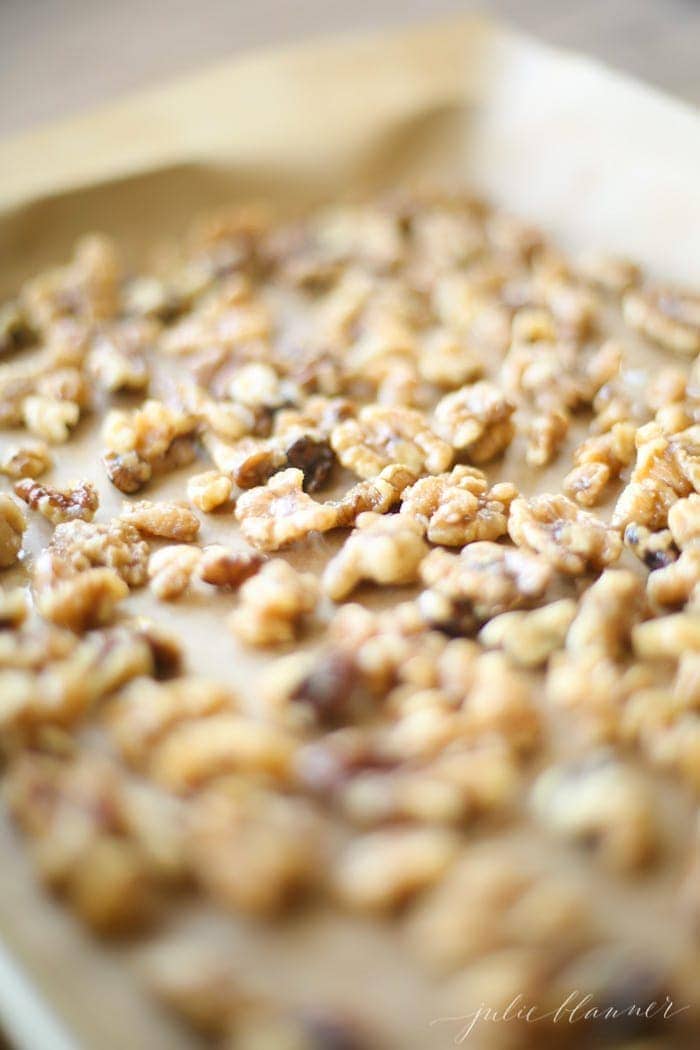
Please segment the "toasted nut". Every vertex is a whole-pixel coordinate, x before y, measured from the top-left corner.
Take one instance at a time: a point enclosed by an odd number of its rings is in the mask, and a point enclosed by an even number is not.
[[[56,624],[78,632],[106,623],[111,619],[118,603],[128,595],[129,588],[122,578],[109,568],[90,568],[77,575],[59,582],[53,587],[42,590],[37,597],[37,606],[42,616]]]
[[[249,644],[263,646],[281,644],[293,640],[305,616],[314,610],[318,596],[318,584],[315,575],[297,573],[290,565],[279,558],[266,563],[260,570],[243,584],[240,590],[240,605],[231,615],[228,622],[230,627],[241,640]]]
[[[457,854],[457,841],[454,834],[444,829],[397,829],[373,832],[355,840],[339,859],[334,876],[334,887],[341,901],[351,908],[363,911],[384,911],[396,908],[443,877]]]
[[[187,543],[195,539],[199,531],[200,523],[196,515],[183,503],[160,502],[156,503],[145,500],[134,503],[123,503],[120,521],[132,526],[145,535]]]
[[[370,405],[364,407],[356,420],[352,419],[339,423],[331,433],[331,444],[342,465],[353,471],[359,478],[370,479],[392,464],[402,464],[420,475],[423,471],[436,472],[448,469],[453,459],[453,449],[433,432],[424,416],[416,410]]]
[[[156,596],[163,600],[172,600],[182,595],[189,585],[190,581],[200,562],[202,553],[200,548],[184,544],[171,545],[154,552],[149,559],[148,568],[151,589]]]
[[[635,654],[641,659],[678,659],[687,651],[700,649],[700,616],[692,613],[678,613],[638,624],[633,628],[632,639]]]
[[[52,444],[61,444],[66,442],[70,436],[71,430],[77,424],[80,414],[80,406],[71,400],[62,400],[42,395],[32,395],[24,399],[22,406],[23,419],[26,426],[32,433]]]
[[[232,479],[225,474],[212,470],[191,477],[187,484],[187,491],[188,497],[192,503],[201,510],[207,513],[221,506],[230,499],[233,487]]]
[[[15,492],[31,509],[36,510],[54,524],[76,520],[91,521],[99,505],[98,495],[94,487],[88,482],[80,482],[67,488],[59,489],[25,478],[14,485]]]
[[[581,510],[565,496],[541,495],[528,499],[518,498],[511,504],[508,531],[515,544],[544,554],[559,571],[575,576],[593,570],[598,571],[616,560],[621,553],[622,543],[619,535],[597,518]]]
[[[18,504],[11,497],[0,493],[0,568],[5,568],[14,564],[19,556],[22,544],[22,537],[26,527],[26,522],[23,514]]]
[[[421,479],[403,492],[401,512],[409,515],[422,525],[429,541],[450,546],[460,546],[477,540],[497,540],[506,533],[509,505],[517,495],[517,489],[512,484],[502,483],[489,488],[486,477],[479,469],[458,465],[449,473]]]
[[[342,600],[364,579],[384,585],[410,583],[417,579],[420,562],[428,552],[428,548],[422,538],[422,528],[414,519],[403,515],[382,515],[367,511],[358,517],[355,529],[342,548],[326,567],[323,579],[324,590],[335,601]]]
[[[243,550],[233,550],[216,545],[204,548],[199,568],[199,576],[204,582],[220,588],[236,589],[257,572],[265,563],[265,557],[258,552]]]
[[[335,527],[338,521],[338,511],[333,505],[318,503],[303,491],[303,474],[301,470],[291,468],[273,476],[268,483],[243,494],[238,500],[235,512],[245,538],[253,545],[263,550],[274,550],[303,538],[313,531],[323,532]]]
[[[487,381],[480,381],[445,396],[435,408],[434,423],[436,433],[461,453],[465,454],[473,463],[484,463],[501,454],[510,443],[514,434],[514,427],[511,417],[516,408],[496,385]]]
[[[0,473],[14,479],[27,478],[36,478],[46,471],[51,466],[52,460],[48,447],[43,443],[34,443],[26,445],[12,446],[6,450],[0,463]]]

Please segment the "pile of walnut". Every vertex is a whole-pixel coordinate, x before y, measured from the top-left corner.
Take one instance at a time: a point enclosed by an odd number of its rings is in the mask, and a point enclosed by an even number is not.
[[[406,916],[408,940],[425,963],[456,975],[478,963],[482,988],[504,986],[499,952],[516,951],[515,989],[551,989],[601,941],[586,890],[523,865],[514,848],[473,845],[466,831],[519,819],[560,848],[584,848],[616,874],[651,865],[665,845],[643,762],[700,791],[700,304],[699,297],[647,281],[632,263],[605,256],[566,259],[540,233],[466,195],[400,192],[372,204],[336,207],[281,226],[254,208],[236,211],[199,229],[182,264],[165,277],[130,275],[106,237],[84,239],[69,263],[29,281],[0,313],[0,424],[13,433],[0,458],[0,565],[13,582],[0,593],[0,718],[10,809],[32,842],[40,874],[99,932],[119,932],[156,921],[172,889],[194,885],[223,907],[255,916],[277,915],[292,902],[322,894],[341,908]],[[268,647],[265,669],[251,688],[265,703],[256,715],[232,688],[183,674],[178,640],[129,614],[130,592],[147,586],[162,603],[220,591],[230,595],[230,645]],[[235,1032],[257,1015],[250,1004],[190,975],[160,980],[161,993],[208,1030]],[[101,425],[94,475],[63,486],[46,480],[65,443],[92,419]],[[341,536],[321,574],[297,571],[284,555]],[[30,515],[42,515],[54,530],[38,557],[26,557],[22,542]],[[231,545],[198,543],[203,515],[229,521]],[[98,490],[106,479],[126,496],[120,515],[100,512]],[[180,502],[158,499],[158,479],[177,470],[184,479]],[[551,762],[554,727],[564,725],[578,747]],[[668,362],[647,375],[635,357],[644,342]],[[548,492],[542,472],[557,461],[564,480]],[[303,1022],[285,1015],[263,1022],[295,1030]],[[293,648],[306,635],[319,644]]]

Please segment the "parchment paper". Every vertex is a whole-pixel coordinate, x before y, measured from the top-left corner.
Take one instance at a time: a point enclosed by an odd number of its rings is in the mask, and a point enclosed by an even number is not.
[[[76,237],[93,228],[113,233],[135,260],[154,243],[182,232],[196,214],[248,197],[269,199],[282,211],[325,199],[361,194],[398,181],[443,177],[478,186],[499,203],[543,225],[565,245],[619,249],[666,276],[697,281],[700,270],[700,120],[694,111],[586,60],[551,50],[478,18],[378,37],[339,40],[248,57],[0,146],[0,296],[11,294],[29,273],[66,257]],[[428,1027],[446,1008],[441,988],[409,963],[398,938],[379,925],[319,913],[280,930],[260,930],[201,908],[187,907],[174,916],[161,939],[188,933],[228,945],[254,985],[294,1002],[359,1003],[391,1047],[431,1050],[451,1045],[455,1031]],[[1,824],[0,925],[5,943],[80,1044],[98,1050],[177,1050],[195,1043],[143,995],[135,973],[139,946],[106,947],[95,942],[36,888],[26,857],[9,828]],[[165,614],[175,630],[187,626],[190,668],[241,680],[261,659],[232,651],[233,641],[219,626],[231,598],[175,606]],[[663,879],[626,888],[603,882],[591,866],[582,873],[593,894],[600,893],[620,933],[641,944],[663,940],[668,887]],[[8,982],[0,981],[0,1006],[14,1024],[15,1037],[34,1050],[57,1045]],[[103,516],[120,503],[93,463],[86,475],[99,483]],[[226,535],[231,522],[214,515],[205,523],[203,542]],[[678,828],[690,826],[689,801],[679,792],[671,799]],[[74,476],[77,459],[60,453],[52,481]],[[33,521],[27,540],[34,551],[47,540],[49,529]],[[182,478],[169,477],[157,493],[182,495]],[[550,864],[573,867],[573,858],[552,848]],[[74,456],[84,458],[92,436],[85,429]],[[130,609],[148,611],[148,595],[130,598]]]

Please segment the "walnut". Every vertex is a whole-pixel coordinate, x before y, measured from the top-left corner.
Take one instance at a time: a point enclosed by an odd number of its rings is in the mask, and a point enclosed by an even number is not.
[[[574,653],[587,649],[595,649],[610,657],[618,658],[629,648],[633,626],[641,617],[644,611],[644,590],[642,582],[637,574],[623,569],[606,569],[582,596],[576,616],[569,630],[566,641],[567,650]]]
[[[309,804],[300,799],[289,798],[259,789],[226,790],[226,782],[202,794],[192,808],[188,831],[188,844],[191,861],[196,877],[205,890],[226,907],[240,913],[262,916],[274,916],[319,882],[320,839],[318,822]]]
[[[52,465],[52,458],[48,448],[43,442],[28,445],[26,444],[10,447],[4,452],[0,465],[0,473],[12,479],[31,478],[38,477]]]
[[[700,496],[694,493],[684,499],[680,499],[671,506],[668,515],[668,526],[674,541],[681,550],[696,544],[700,537]]]
[[[663,435],[654,423],[637,430],[637,458],[628,484],[619,497],[613,516],[613,524],[621,528],[635,522],[653,530],[662,529],[666,526],[669,510],[679,497],[687,497],[700,482],[698,471],[700,460],[698,453],[700,430],[697,426],[691,427],[670,437]]]
[[[288,780],[295,741],[292,736],[280,729],[237,713],[216,711],[206,716],[177,722],[150,751],[147,768],[150,776],[170,790],[185,794],[228,773],[238,773],[249,777],[283,783]]]
[[[506,533],[509,506],[518,493],[511,483],[502,483],[489,488],[486,477],[480,470],[458,464],[451,472],[422,479],[403,491],[401,512],[409,515],[421,524],[430,542],[450,546],[460,546],[478,540],[497,540]]]
[[[572,575],[580,575],[588,571],[598,571],[616,560],[621,553],[622,543],[618,534],[600,520],[579,508],[567,496],[547,495],[534,496],[530,499],[518,498],[511,505],[508,529],[510,536],[517,545],[544,555],[557,570]]]
[[[331,445],[342,465],[353,471],[359,478],[372,479],[390,464],[402,464],[418,474],[425,472],[438,472],[448,469],[453,459],[453,449],[432,431],[425,417],[418,411],[404,408],[369,405],[362,408],[358,417],[339,423],[331,433]]]
[[[151,591],[161,600],[172,600],[182,595],[187,588],[201,560],[201,549],[183,543],[170,546],[165,546],[151,555],[148,565]]]
[[[248,579],[259,571],[265,563],[265,557],[256,551],[242,550],[232,550],[216,544],[203,549],[198,572],[202,581],[220,588],[231,589],[237,589]]]
[[[45,552],[38,559],[35,572],[35,581],[39,587],[83,572],[93,567],[107,567],[113,570],[132,588],[144,584],[147,578],[148,547],[134,527],[118,519],[114,519],[107,524],[80,522],[64,523],[57,526]]]
[[[372,832],[355,839],[338,859],[333,876],[334,889],[341,902],[354,910],[373,912],[391,911],[404,904],[420,892],[437,883],[445,874],[457,855],[458,841],[453,832],[438,828],[394,828]]]
[[[23,590],[18,587],[11,590],[0,588],[0,630],[19,627],[26,619],[28,612],[27,598]]]
[[[436,548],[421,563],[421,578],[427,589],[419,598],[419,609],[428,623],[450,633],[470,633],[487,620],[504,612],[529,606],[541,598],[549,584],[552,574],[551,564],[538,555],[486,541],[481,541],[466,545],[458,556]]]
[[[477,352],[466,344],[465,340],[461,339],[445,328],[439,328],[428,332],[422,343],[418,364],[419,372],[422,378],[444,389],[453,390],[477,379],[483,374],[484,366]]]
[[[515,430],[511,417],[516,408],[497,386],[487,381],[480,381],[445,396],[436,406],[433,419],[436,433],[462,454],[477,464],[486,462],[501,454],[512,440]]]
[[[516,665],[524,667],[536,667],[545,664],[552,653],[564,647],[568,629],[576,614],[577,606],[572,599],[562,599],[529,612],[519,611],[505,612],[491,619],[479,632],[478,639],[486,648],[502,648]]]
[[[17,561],[22,545],[22,537],[27,525],[20,507],[12,497],[0,493],[0,569],[9,567]]]
[[[247,364],[236,371],[230,383],[229,391],[232,399],[248,407],[256,408],[261,407],[276,408],[292,400],[290,384],[283,382],[273,368],[267,364],[257,362]]]
[[[412,947],[433,970],[441,974],[462,968],[506,945],[530,947],[556,945],[560,956],[575,950],[590,934],[591,917],[584,893],[569,876],[551,874],[510,843],[487,843],[471,848],[453,867],[439,885],[429,892],[410,918],[409,934]]]
[[[132,413],[114,409],[107,415],[103,428],[103,438],[106,448],[103,460],[111,481],[124,492],[134,492],[149,480],[154,472],[173,469],[191,462],[194,456],[191,436],[196,426],[196,417],[190,413],[172,409],[158,400],[149,400]]]
[[[304,617],[315,609],[318,596],[318,585],[315,575],[297,573],[286,561],[275,559],[264,564],[260,570],[243,584],[239,591],[240,603],[229,618],[228,623],[233,632],[243,641],[249,644],[263,646],[282,644],[293,640]]]
[[[675,561],[678,556],[678,551],[669,528],[654,532],[642,525],[632,522],[626,526],[624,533],[624,540],[625,544],[647,568],[653,570],[665,567]]]
[[[526,450],[526,459],[529,465],[539,467],[546,466],[554,460],[568,434],[570,423],[570,417],[568,412],[559,408],[553,408],[547,411],[535,415],[528,427],[528,442]]]
[[[51,397],[37,394],[26,397],[22,403],[22,418],[27,429],[37,436],[52,444],[61,444],[66,442],[70,436],[72,428],[76,426],[80,415],[80,408],[78,404],[69,400],[61,400]]]
[[[121,521],[136,528],[140,533],[149,536],[172,540],[182,543],[188,543],[195,539],[200,529],[200,522],[196,515],[183,503],[165,502],[152,502],[145,499],[134,503],[125,502],[122,506]]]
[[[362,512],[373,511],[382,514],[391,510],[398,502],[406,488],[415,482],[417,476],[410,469],[399,464],[393,464],[385,468],[376,478],[359,482],[354,486],[335,504],[337,511],[337,525],[343,527],[352,526]]]
[[[623,298],[623,313],[626,323],[665,349],[686,356],[693,357],[700,353],[700,299],[694,295],[662,287],[656,287],[643,290],[632,290]]]
[[[224,686],[204,678],[184,676],[169,682],[161,683],[143,678],[130,682],[111,703],[107,713],[107,727],[121,753],[129,763],[139,768],[146,766],[154,749],[176,725],[202,719],[212,714],[236,709],[236,699],[232,692]]]
[[[596,850],[605,864],[617,870],[628,871],[647,865],[659,846],[659,831],[652,797],[644,780],[631,768],[618,761],[607,750],[591,755],[582,760],[551,767],[541,774],[534,786],[532,802],[535,813],[553,832]]]
[[[318,503],[303,491],[304,474],[300,469],[290,468],[272,476],[266,485],[255,488],[239,497],[235,513],[245,539],[254,546],[264,550],[274,550],[303,538],[313,531],[323,532],[335,527],[338,522],[338,511],[333,505]]]
[[[590,251],[579,257],[578,262],[578,269],[585,280],[604,291],[617,295],[621,295],[630,287],[638,284],[641,274],[639,267],[629,259],[600,252]]]
[[[134,451],[122,453],[107,452],[103,455],[102,461],[109,479],[115,487],[125,494],[131,494],[140,490],[152,477],[152,467]]]
[[[187,493],[190,500],[195,506],[206,513],[213,511],[225,503],[230,499],[233,488],[231,477],[216,470],[212,470],[190,477],[187,484]]]
[[[335,601],[343,600],[363,579],[384,585],[410,583],[417,579],[420,562],[429,550],[422,538],[423,529],[420,524],[410,517],[402,515],[383,515],[366,511],[357,518],[355,529],[342,548],[328,564],[323,577],[324,591]]]
[[[30,508],[37,511],[53,524],[77,520],[92,521],[99,504],[98,494],[93,485],[88,482],[79,482],[74,485],[60,489],[26,478],[15,483],[14,491]]]
[[[635,437],[636,429],[631,422],[620,422],[613,425],[610,430],[602,434],[589,437],[574,451],[574,468],[564,480],[564,489],[567,495],[583,506],[590,507],[600,502],[608,482],[619,477],[621,472],[633,459],[635,450]]]
[[[632,640],[635,653],[640,660],[678,659],[690,650],[700,649],[700,617],[696,613],[682,612],[654,619],[635,625],[632,634]]]
[[[150,378],[144,352],[157,336],[157,326],[143,321],[139,322],[131,320],[118,323],[101,332],[94,341],[86,361],[88,371],[102,389],[110,393],[129,391],[143,391],[148,387]]]
[[[669,564],[650,573],[647,582],[647,594],[650,600],[655,606],[668,607],[682,607],[693,596],[696,586],[700,581],[700,547],[689,547],[682,551],[679,558]]]
[[[129,588],[122,578],[110,568],[90,568],[68,578],[61,580],[51,587],[42,589],[37,596],[37,607],[42,616],[54,623],[79,633],[90,627],[98,626],[107,622],[111,619],[118,603],[128,595]]]

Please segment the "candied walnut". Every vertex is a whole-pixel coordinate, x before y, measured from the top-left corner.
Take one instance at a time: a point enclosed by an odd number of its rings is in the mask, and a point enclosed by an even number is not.
[[[518,498],[511,504],[508,531],[512,539],[517,545],[544,555],[556,569],[571,575],[580,575],[588,571],[598,571],[618,559],[622,549],[622,542],[618,534],[603,522],[580,508],[565,496],[543,494],[529,499]]]
[[[319,876],[320,838],[318,821],[308,802],[225,782],[201,795],[193,805],[189,820],[188,843],[194,872],[204,889],[223,905],[236,911],[254,915],[275,915],[316,884]]]
[[[623,299],[623,315],[626,323],[665,349],[686,356],[692,357],[700,353],[700,298],[693,294],[661,287],[630,291]]]
[[[578,270],[585,280],[604,291],[617,295],[621,295],[631,287],[639,283],[641,276],[640,268],[633,262],[626,258],[597,251],[589,251],[578,258]]]
[[[148,763],[149,775],[175,792],[184,793],[227,773],[240,773],[247,776],[284,782],[288,778],[295,741],[289,734],[275,727],[238,714],[221,711],[203,717],[177,723],[150,752]]]
[[[122,755],[133,765],[142,768],[147,764],[154,748],[178,725],[202,719],[212,714],[236,708],[236,698],[227,687],[204,678],[185,676],[160,684],[144,677],[129,683],[112,702],[107,715],[107,726]]]
[[[0,462],[0,473],[12,479],[31,478],[36,478],[46,471],[52,465],[52,458],[48,448],[45,444],[39,442],[29,445],[12,446],[5,451]]]
[[[527,429],[528,441],[526,451],[526,459],[529,465],[537,467],[546,466],[555,459],[568,433],[570,425],[570,417],[568,412],[562,409],[554,408],[537,415],[533,418]]]
[[[116,572],[108,568],[90,568],[66,579],[58,581],[54,586],[42,589],[37,596],[37,608],[43,617],[60,626],[66,627],[78,633],[107,622],[111,619],[117,606],[129,593],[129,587]]]
[[[191,438],[197,424],[196,415],[170,408],[158,400],[148,400],[132,413],[114,409],[107,415],[103,428],[103,438],[106,448],[103,460],[111,481],[123,492],[135,492],[149,480],[154,472],[172,469],[190,463],[195,456]]]
[[[40,587],[83,572],[93,567],[106,567],[112,569],[131,587],[138,587],[147,581],[148,547],[134,527],[118,519],[114,519],[107,524],[81,521],[58,524],[46,550],[38,559],[35,570],[35,583]]]
[[[650,573],[647,583],[647,594],[653,605],[665,607],[682,607],[694,594],[696,586],[700,581],[700,547],[690,547],[682,551],[679,558],[665,567],[656,570]]]
[[[654,530],[663,529],[667,523],[669,510],[679,497],[687,497],[700,483],[699,469],[700,429],[696,425],[669,437],[662,434],[657,425],[652,423],[637,430],[637,458],[628,484],[619,497],[613,516],[613,524],[622,528],[633,522]]]
[[[30,508],[37,511],[50,522],[56,524],[77,520],[92,521],[99,505],[99,497],[93,485],[88,482],[80,482],[68,487],[60,489],[26,478],[15,484],[14,491]]]
[[[229,387],[230,396],[235,401],[252,408],[275,408],[295,400],[291,383],[280,379],[274,368],[267,364],[259,362],[251,362],[236,370]]]
[[[511,417],[516,408],[495,384],[487,381],[482,381],[468,385],[444,397],[435,408],[433,419],[436,433],[462,454],[477,464],[489,461],[502,453],[512,440],[515,430]],[[431,473],[437,473],[438,469],[433,469]]]
[[[582,596],[576,616],[569,630],[566,641],[567,650],[574,653],[587,649],[594,649],[614,658],[620,657],[630,645],[632,628],[641,618],[644,612],[644,586],[637,574],[624,569],[606,569]]]
[[[420,569],[422,582],[429,588],[419,597],[419,608],[424,619],[433,626],[454,634],[470,633],[487,620],[504,612],[533,605],[546,591],[552,576],[552,569],[548,562],[538,555],[486,541],[481,541],[466,545],[458,556],[436,548],[423,561]]]
[[[338,424],[331,433],[331,445],[341,463],[362,479],[372,479],[390,464],[399,464],[409,468],[417,474],[424,472],[439,472],[449,468],[453,459],[453,449],[432,431],[423,413],[412,409],[368,404],[362,408],[357,419],[350,419]]]
[[[201,560],[201,549],[183,543],[162,548],[151,555],[148,565],[151,591],[161,600],[172,600],[182,595],[187,588]]]
[[[422,537],[423,529],[417,521],[405,515],[383,515],[372,512],[363,512],[357,519],[355,529],[342,548],[328,564],[323,577],[324,591],[335,601],[343,600],[363,579],[383,585],[411,583],[417,579],[420,562],[429,550]]]
[[[295,468],[290,468],[272,476],[266,485],[255,488],[245,493],[238,499],[235,513],[245,539],[256,547],[265,550],[274,550],[303,538],[313,531],[323,532],[335,527],[338,522],[338,511],[333,505],[318,503],[303,491],[303,472]]]
[[[395,910],[420,892],[437,883],[447,872],[458,852],[458,839],[452,831],[440,828],[395,828],[371,832],[352,841],[338,859],[333,876],[333,886],[340,901],[354,910],[371,912]]]
[[[444,880],[426,895],[410,918],[408,930],[411,944],[421,958],[440,974],[457,970],[485,955],[507,946],[538,947],[556,943],[561,958],[576,950],[590,935],[590,917],[584,893],[571,879],[560,872],[549,874],[511,846],[487,844],[471,848],[453,867]]]
[[[450,546],[460,546],[478,540],[497,540],[506,533],[509,505],[518,494],[516,487],[509,483],[502,483],[489,487],[486,477],[479,469],[458,465],[448,473],[421,479],[402,493],[401,512],[409,515],[421,524],[430,542]]]
[[[26,619],[28,612],[27,598],[22,588],[15,588],[11,590],[0,588],[0,629],[13,628],[19,627]]]
[[[337,525],[345,527],[353,524],[361,513],[369,511],[384,514],[394,507],[407,487],[415,482],[417,476],[410,469],[399,464],[393,464],[385,468],[376,478],[359,482],[348,491],[342,499],[335,504],[337,511]]]
[[[529,612],[519,611],[505,612],[491,619],[479,632],[478,639],[486,648],[502,648],[515,664],[524,667],[535,667],[544,665],[553,652],[563,648],[569,628],[576,614],[577,608],[575,600],[563,599]]]
[[[22,418],[27,429],[37,436],[52,444],[61,444],[66,442],[70,436],[72,428],[76,426],[80,415],[80,408],[78,404],[69,400],[64,400],[37,394],[26,397],[22,403]]]
[[[248,489],[265,484],[268,479],[287,466],[284,449],[280,443],[271,439],[248,436],[244,437],[232,444],[224,444],[218,441],[212,441],[211,435],[205,435],[205,444],[218,468],[230,476],[238,487]]]
[[[636,522],[632,522],[625,527],[624,538],[625,544],[648,569],[655,570],[670,565],[678,556],[678,551],[669,528],[654,532]]]
[[[564,480],[564,489],[567,495],[583,506],[590,507],[600,502],[608,482],[619,477],[621,472],[633,459],[635,450],[635,437],[636,429],[632,423],[622,422],[613,425],[610,430],[602,434],[589,437],[574,451],[574,468]]]
[[[233,632],[247,644],[264,646],[282,644],[293,640],[304,617],[315,609],[318,597],[318,585],[315,575],[308,573],[298,573],[286,562],[280,559],[273,559],[263,565],[258,572],[244,583],[240,590],[240,603],[229,618],[228,623]]]
[[[632,634],[632,640],[635,653],[641,660],[679,659],[686,651],[700,649],[700,615],[692,612],[682,612],[654,619],[635,625]]]
[[[230,499],[233,488],[232,479],[227,475],[215,470],[211,470],[190,477],[187,484],[187,494],[191,502],[203,512],[208,513],[221,506]]]
[[[532,804],[537,817],[555,833],[595,850],[606,865],[620,871],[629,871],[647,865],[659,847],[659,830],[652,796],[645,781],[631,768],[619,761],[608,751],[601,751],[580,760],[551,767],[540,775],[533,788]]]
[[[681,550],[697,543],[700,538],[700,495],[692,494],[684,499],[680,499],[671,506],[668,515],[668,526],[674,541]]]
[[[229,589],[236,589],[257,573],[265,563],[265,557],[256,551],[242,550],[232,550],[219,545],[212,545],[203,549],[198,571],[200,579],[204,582],[220,588]]]
[[[108,452],[101,458],[109,479],[115,487],[125,494],[132,494],[140,490],[150,479],[152,475],[152,467],[135,452],[131,451],[122,454]]]
[[[20,507],[12,497],[0,493],[0,569],[9,567],[17,561],[22,545],[22,537],[27,525]]]
[[[148,387],[150,378],[144,352],[156,339],[159,327],[151,322],[130,320],[113,325],[98,334],[86,359],[86,367],[100,388],[110,393],[129,391],[143,391]]]
[[[419,373],[423,379],[445,389],[452,390],[460,387],[464,384],[480,378],[484,371],[483,363],[477,351],[468,346],[464,340],[459,338],[446,328],[434,329],[426,335],[422,343],[418,364]]]
[[[177,941],[171,940],[148,950],[144,972],[149,991],[197,1031],[208,1036],[222,1036],[230,1030],[234,1017],[240,1012],[242,996],[231,963],[219,950],[193,944],[187,939]]]
[[[193,541],[199,532],[200,522],[196,515],[183,503],[165,502],[152,502],[145,499],[134,503],[125,502],[122,506],[121,521],[132,526],[141,534],[186,543]]]

